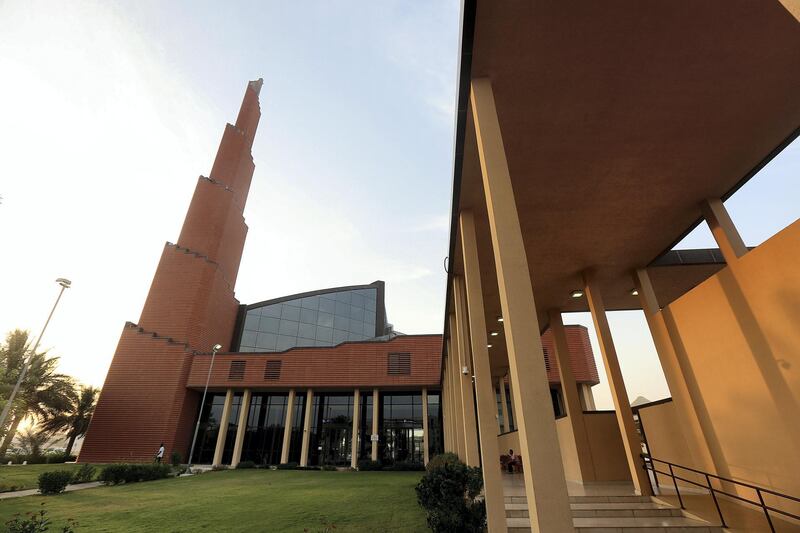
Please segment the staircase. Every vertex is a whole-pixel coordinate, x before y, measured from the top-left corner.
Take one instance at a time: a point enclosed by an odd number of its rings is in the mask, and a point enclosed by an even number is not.
[[[570,503],[575,531],[579,533],[641,533],[645,532],[660,533],[712,533],[723,532],[721,528],[700,520],[686,516],[681,510],[646,496],[570,496]],[[508,533],[531,533],[528,508],[525,496],[505,496],[505,503]]]

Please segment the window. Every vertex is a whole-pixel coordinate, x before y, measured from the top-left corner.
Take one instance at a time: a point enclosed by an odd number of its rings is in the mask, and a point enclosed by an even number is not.
[[[388,353],[388,375],[411,375],[411,357],[410,353]]]

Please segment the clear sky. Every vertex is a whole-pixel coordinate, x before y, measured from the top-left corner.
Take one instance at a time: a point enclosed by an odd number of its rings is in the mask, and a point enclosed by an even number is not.
[[[208,173],[226,122],[234,121],[247,80],[263,77],[261,125],[253,148],[256,170],[245,215],[250,229],[235,293],[243,303],[331,286],[386,281],[388,317],[401,332],[441,333],[445,282],[443,259],[447,254],[459,24],[459,1],[237,2],[86,1],[60,2],[0,0],[0,152],[0,245],[4,253],[0,283],[0,333],[19,327],[38,332],[57,292],[55,277],[66,276],[73,281],[42,343],[62,358],[62,369],[89,384],[101,386],[125,320],[137,321],[165,240],[176,241],[198,175]],[[735,221],[742,221],[747,244],[756,244],[797,218],[799,150],[795,148],[766,187],[755,187],[747,203],[729,202]],[[656,399],[668,395],[641,313],[614,313],[611,320],[630,394]],[[690,247],[713,245],[701,231],[686,241]],[[598,407],[611,406],[605,385],[597,387]],[[566,322],[590,323],[586,315],[567,315]]]

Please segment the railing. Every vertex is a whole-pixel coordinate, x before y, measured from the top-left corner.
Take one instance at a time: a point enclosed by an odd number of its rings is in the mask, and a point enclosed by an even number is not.
[[[681,509],[685,509],[682,497],[679,490],[677,480],[708,490],[712,496],[722,527],[727,527],[718,499],[716,494],[721,494],[760,508],[763,511],[772,533],[776,532],[770,512],[777,513],[800,521],[800,517],[787,511],[768,505],[764,499],[764,493],[794,502],[800,503],[800,498],[784,494],[773,490],[709,473],[655,458],[647,454],[641,454],[644,464],[644,468],[653,472],[657,485],[658,481],[657,474],[662,474],[671,478]],[[756,501],[714,487],[711,482],[711,478],[747,488],[755,491],[758,498]],[[702,476],[705,480],[705,484],[683,477],[675,473],[675,469],[691,472]],[[656,463],[668,466],[668,471],[659,470]]]

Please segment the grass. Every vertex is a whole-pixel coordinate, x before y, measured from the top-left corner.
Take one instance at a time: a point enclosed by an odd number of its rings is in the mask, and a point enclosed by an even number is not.
[[[55,463],[53,464],[15,465],[4,465],[0,466],[0,493],[12,490],[20,490],[38,488],[38,476],[43,472],[62,470],[77,471],[82,465],[72,463]]]
[[[4,524],[16,514],[37,511],[43,501],[54,526],[59,526],[69,518],[76,519],[80,525],[77,531],[108,532],[284,532],[427,532],[423,510],[417,505],[414,487],[421,477],[420,472],[334,472],[312,471],[234,470],[206,473],[196,476],[90,489],[53,496],[32,496],[0,501],[0,524]]]

